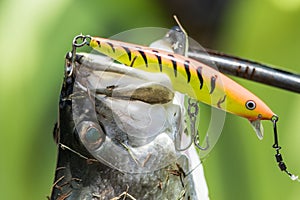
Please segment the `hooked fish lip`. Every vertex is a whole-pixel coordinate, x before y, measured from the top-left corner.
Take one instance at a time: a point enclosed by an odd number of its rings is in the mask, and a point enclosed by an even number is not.
[[[118,99],[126,99],[130,101],[139,101],[150,104],[164,104],[172,101],[174,97],[174,92],[172,91],[168,88],[160,84],[149,82],[147,83],[140,84],[133,86],[135,87],[112,87],[106,88],[96,89],[96,93],[102,95],[100,94],[110,97]]]
[[[105,56],[95,55],[86,54],[82,53],[82,62],[80,70],[82,74],[91,74],[87,78],[83,77],[85,82],[86,79],[89,87],[94,88],[95,94],[102,94],[110,97],[140,101],[151,104],[164,104],[172,101],[174,97],[174,92],[172,84],[168,77],[164,74],[159,74],[148,72],[142,70],[129,68],[123,66],[123,64],[113,62]]]

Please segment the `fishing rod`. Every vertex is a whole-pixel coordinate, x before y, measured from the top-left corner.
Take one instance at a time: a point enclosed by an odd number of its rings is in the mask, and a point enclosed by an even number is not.
[[[189,49],[188,56],[196,60],[201,61],[206,63],[210,63],[214,62],[220,72],[253,81],[265,84],[293,92],[300,93],[300,75],[298,74],[275,68],[267,65],[234,56],[208,49],[203,50],[195,49]]]

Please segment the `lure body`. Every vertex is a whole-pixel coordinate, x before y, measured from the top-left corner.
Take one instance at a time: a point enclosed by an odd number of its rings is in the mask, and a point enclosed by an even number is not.
[[[228,77],[211,67],[205,64],[190,58],[177,54],[144,46],[117,41],[96,37],[91,37],[89,45],[96,50],[127,66],[151,72],[156,72],[165,73],[170,79],[175,90],[191,97],[197,100],[212,106],[234,114],[248,119],[251,122],[255,129],[259,129],[260,124],[260,120],[271,120],[274,115],[275,115],[265,103],[252,93]]]

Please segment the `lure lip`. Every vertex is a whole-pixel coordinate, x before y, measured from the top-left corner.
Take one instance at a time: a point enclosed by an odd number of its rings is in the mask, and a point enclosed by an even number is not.
[[[264,130],[260,119],[258,119],[256,120],[250,121],[250,123],[256,134],[260,141],[261,140],[263,139],[263,136]]]
[[[262,120],[269,120],[273,122],[274,123],[276,123],[278,121],[279,117],[275,114],[272,114],[274,115],[270,118],[262,118],[262,115],[259,115],[257,119],[251,120],[249,120],[249,121],[255,132],[258,138],[261,140],[263,139],[263,131],[264,133],[263,127],[261,121]]]

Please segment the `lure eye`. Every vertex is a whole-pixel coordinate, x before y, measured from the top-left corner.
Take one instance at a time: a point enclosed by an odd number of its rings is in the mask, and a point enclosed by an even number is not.
[[[254,110],[256,107],[256,103],[252,100],[248,100],[245,105],[247,106],[245,107],[249,110]]]

